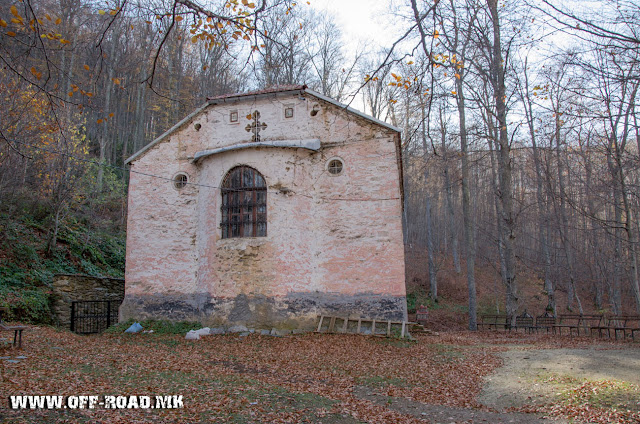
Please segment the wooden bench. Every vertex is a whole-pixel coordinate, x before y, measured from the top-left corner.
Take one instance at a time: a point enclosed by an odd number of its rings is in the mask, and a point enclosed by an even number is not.
[[[548,334],[551,330],[555,334],[556,316],[551,313],[547,311],[542,315],[536,317],[536,322],[535,326],[536,332],[544,328]]]
[[[509,316],[502,314],[488,314],[484,315],[481,315],[481,320],[478,324],[478,328],[485,328],[497,330],[499,328],[505,329],[510,328],[510,322],[511,320]]]
[[[629,316],[618,316],[610,317],[604,324],[594,328],[598,330],[599,337],[602,337],[605,331],[610,339],[612,330],[613,331],[615,340],[618,340],[618,333],[622,331],[622,338],[625,339],[628,333],[635,342],[635,332],[640,333],[640,316],[634,315]]]
[[[3,321],[3,317],[7,312],[7,308],[0,308],[0,331],[13,331],[14,335],[13,346],[18,346],[18,348],[21,348],[22,336],[22,331],[28,328],[26,326],[18,325],[6,325]]]
[[[525,333],[529,332],[529,333],[533,332],[534,328],[534,318],[525,310],[523,313],[515,318],[515,326],[509,326],[509,331],[513,327],[517,332],[520,327],[524,329]]]
[[[579,337],[581,328],[586,335],[590,335],[591,331],[601,327],[605,317],[601,315],[590,315],[568,314],[558,315],[558,323],[554,325],[554,329],[557,329],[562,336],[562,330],[566,328],[568,331],[570,336],[572,336],[574,330]]]

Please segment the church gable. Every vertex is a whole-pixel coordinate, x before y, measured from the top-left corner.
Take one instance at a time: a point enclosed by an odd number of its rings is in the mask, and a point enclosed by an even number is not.
[[[307,89],[306,86],[287,86],[284,90],[274,89],[242,94],[222,96],[208,99],[207,103],[195,111],[148,145],[127,159],[125,163],[129,164],[139,160],[159,145],[172,141],[179,146],[175,153],[177,159],[201,159],[203,152],[234,146],[255,143],[278,146],[310,148],[317,150],[316,144],[322,139],[323,144],[342,143],[355,136],[359,139],[366,139],[398,133],[399,129],[383,122],[367,116],[347,106]]]
[[[129,160],[132,167],[129,200],[126,282],[126,297],[121,310],[122,317],[195,319],[208,323],[250,323],[255,326],[312,326],[318,313],[332,312],[365,318],[404,319],[406,314],[402,230],[402,202],[398,131],[302,87],[209,99],[208,105]],[[171,184],[161,184],[143,174],[170,176]]]

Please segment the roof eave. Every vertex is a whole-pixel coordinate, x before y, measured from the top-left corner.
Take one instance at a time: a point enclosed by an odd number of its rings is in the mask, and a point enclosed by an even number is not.
[[[246,101],[248,99],[252,99],[256,100],[264,98],[273,97],[287,97],[294,93],[298,93],[303,94],[306,90],[304,89],[290,89],[290,90],[262,93],[245,95],[241,95],[230,97],[216,98],[210,99],[206,102],[210,105],[215,105],[229,103],[234,103]]]
[[[372,117],[349,106],[324,95],[309,89],[306,89],[303,91],[309,94],[322,100],[356,115],[362,118],[375,123],[386,128],[391,130],[395,132],[401,133],[401,129],[376,118]]]
[[[135,160],[142,156],[142,155],[176,131],[183,125],[191,120],[203,111],[207,107],[209,106],[209,102],[207,102],[177,123],[177,124],[172,127],[153,141],[141,149],[125,160],[124,164],[128,165]]]

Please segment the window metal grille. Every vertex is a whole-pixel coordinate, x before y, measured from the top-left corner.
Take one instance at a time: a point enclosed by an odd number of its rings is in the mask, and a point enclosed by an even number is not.
[[[267,233],[267,207],[266,203],[267,189],[264,177],[256,170],[247,166],[238,166],[229,171],[223,182],[221,190],[222,194],[222,204],[221,208],[222,220],[221,224],[222,238],[253,237],[265,237]]]
[[[174,186],[176,189],[180,189],[184,188],[187,184],[188,183],[188,179],[187,175],[183,174],[179,174],[175,176],[174,181]]]
[[[330,161],[328,165],[328,169],[329,173],[333,175],[337,175],[341,173],[343,168],[343,163],[339,160],[335,159]]]

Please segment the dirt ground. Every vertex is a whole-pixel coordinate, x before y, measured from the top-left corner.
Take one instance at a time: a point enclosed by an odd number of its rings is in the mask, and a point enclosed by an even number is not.
[[[524,350],[520,348],[514,348],[499,354],[504,362],[503,366],[497,369],[495,373],[485,378],[486,382],[478,399],[480,403],[493,409],[500,410],[534,404],[542,404],[556,396],[558,386],[567,379],[584,380],[613,380],[640,385],[640,348],[619,348],[619,349],[591,347],[583,349],[558,349]],[[547,384],[552,378],[560,384]]]
[[[509,346],[509,350],[498,353],[504,364],[484,379],[485,383],[481,392],[477,399],[487,410],[459,408],[425,404],[404,398],[392,398],[363,387],[357,388],[355,392],[358,397],[369,400],[393,410],[426,419],[433,423],[520,423],[524,424],[543,423],[553,423],[562,424],[570,421],[560,418],[550,418],[541,413],[521,413],[512,411],[520,408],[548,404],[558,399],[561,391],[580,382],[605,380],[640,385],[640,349],[636,346],[630,348],[594,347],[575,349],[534,349],[530,346]],[[636,405],[640,410],[640,396]]]
[[[348,335],[307,334],[283,337],[221,335],[186,341],[183,334],[123,334],[118,332],[81,336],[55,328],[30,326],[22,349],[0,351],[0,394],[0,423],[65,423],[196,422],[360,424],[485,423],[640,423],[640,343],[629,341],[618,342],[587,338],[569,338],[501,332],[460,332],[420,334],[415,341]],[[15,410],[8,407],[8,395],[32,395],[133,394],[149,396],[184,395],[185,407],[173,409],[43,409]]]

